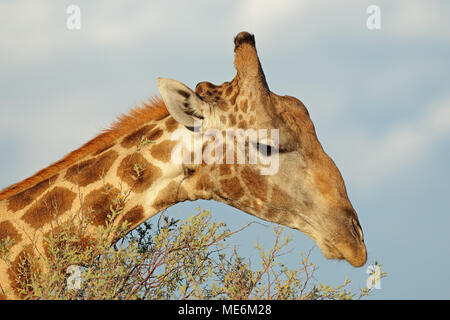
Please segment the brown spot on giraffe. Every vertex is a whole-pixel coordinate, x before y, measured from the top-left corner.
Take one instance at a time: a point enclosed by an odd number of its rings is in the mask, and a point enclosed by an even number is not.
[[[210,177],[206,174],[202,174],[197,180],[195,187],[198,190],[209,190],[214,189],[214,184]]]
[[[227,111],[229,107],[229,106],[226,102],[222,101],[218,103],[220,104],[218,105],[221,110],[223,111]]]
[[[249,120],[249,124],[250,126],[254,126],[256,124],[256,120],[255,116],[251,116]]]
[[[114,188],[108,184],[100,188],[94,190],[84,197],[82,205],[82,211],[91,224],[96,226],[101,225],[105,226],[108,220],[108,215],[112,213],[110,209],[117,210],[123,205],[120,196],[120,191],[116,188]]]
[[[233,90],[233,88],[230,84],[230,87],[229,85],[225,91],[225,97],[226,97],[230,96]]]
[[[131,209],[126,212],[121,220],[121,223],[125,222],[125,221],[129,223],[131,228],[132,227],[133,227],[140,223],[144,218],[144,208],[140,205],[136,205]]]
[[[232,165],[228,164],[220,164],[219,166],[218,164],[219,170],[219,175],[223,176],[227,175],[231,175],[232,173]]]
[[[219,181],[222,188],[222,190],[226,195],[226,196],[234,200],[237,200],[241,198],[244,194],[245,193],[237,177],[232,178]]]
[[[152,146],[150,150],[150,155],[151,153],[152,157],[160,161],[164,162],[168,162],[171,160],[171,156],[172,150],[179,142],[177,141],[165,140],[161,142]]]
[[[235,126],[236,124],[236,118],[235,114],[230,114],[229,117],[229,122],[231,126]]]
[[[247,99],[245,99],[241,101],[240,104],[240,110],[244,113],[246,113],[248,108],[248,103]]]
[[[267,199],[268,188],[268,184],[266,176],[260,175],[258,171],[250,167],[246,166],[242,169],[241,177],[251,194],[256,197],[264,201]]]
[[[11,222],[7,221],[4,221],[0,223],[0,240],[5,239],[8,237],[13,241],[12,245],[14,245],[18,243],[22,240],[22,236],[20,234]]]
[[[164,131],[162,129],[156,128],[147,135],[148,140],[153,141],[157,140],[158,139],[163,135]]]
[[[56,226],[55,226],[44,234],[43,248],[45,256],[51,261],[53,261],[63,258],[59,255],[69,252],[76,255],[79,258],[83,258],[83,260],[76,261],[72,261],[72,264],[87,264],[95,253],[91,251],[91,255],[82,254],[86,249],[88,247],[93,248],[98,243],[98,239],[87,234],[86,233],[84,227],[81,225],[73,225],[68,221]],[[70,234],[70,238],[66,236]],[[65,272],[64,268],[61,272]]]
[[[205,81],[204,84],[207,88],[211,89],[215,89],[216,87],[215,85],[210,82]]]
[[[38,197],[44,192],[57,180],[58,174],[51,177],[40,182],[34,186],[19,193],[13,196],[8,199],[8,210],[15,212],[24,208],[28,205]]]
[[[37,229],[54,220],[62,214],[71,209],[73,202],[76,197],[76,193],[69,190],[69,189],[58,186],[49,191],[37,202],[32,205],[25,213],[22,217],[22,220],[29,224],[32,228]]]
[[[95,158],[90,159],[82,161],[74,165],[67,169],[66,173],[64,178],[69,181],[80,187],[84,187],[94,182],[99,180],[101,176],[106,175],[112,165],[118,156],[118,152],[111,150],[106,153]]]
[[[202,95],[204,90],[203,86],[201,86],[197,85],[195,91],[198,95]]]
[[[156,126],[156,124],[151,124],[143,126],[134,132],[124,137],[121,143],[121,146],[125,148],[130,148],[135,147],[138,145],[142,138],[146,136],[146,134]]]
[[[230,101],[231,105],[235,105],[237,96],[239,95],[239,91],[236,91],[232,97],[231,95]]]
[[[101,148],[97,151],[93,153],[93,156],[96,156],[101,154],[115,146],[115,143],[111,143],[111,144],[105,146]]]
[[[247,130],[248,128],[247,122],[244,120],[243,120],[239,122],[238,127],[239,128],[244,129],[242,130]]]
[[[119,177],[128,184],[133,192],[137,193],[141,193],[150,188],[155,181],[162,175],[161,169],[149,163],[141,154],[137,153],[133,153],[125,157],[121,162],[117,170],[117,176]]]
[[[39,277],[41,270],[37,263],[36,255],[34,253],[33,247],[30,243],[20,252],[11,264],[11,266],[8,271],[8,275],[10,280],[10,284],[16,295],[21,298],[25,298],[28,294],[32,294],[31,283],[31,276]],[[24,295],[23,290],[25,293]]]
[[[172,132],[179,127],[179,125],[177,121],[172,117],[169,117],[165,122],[165,124],[167,132],[171,133]]]
[[[180,201],[186,200],[186,194],[180,185],[180,183],[175,181],[171,181],[166,187],[159,192],[155,199],[152,206],[158,210],[161,210],[170,206]]]

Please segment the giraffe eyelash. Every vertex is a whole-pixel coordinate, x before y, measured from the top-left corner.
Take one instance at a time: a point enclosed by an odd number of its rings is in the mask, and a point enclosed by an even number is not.
[[[288,152],[288,151],[280,147],[278,149],[271,145],[269,145],[257,142],[255,145],[255,147],[261,154],[262,150],[265,150],[266,152],[265,156],[271,156],[274,151],[275,151],[280,154]]]

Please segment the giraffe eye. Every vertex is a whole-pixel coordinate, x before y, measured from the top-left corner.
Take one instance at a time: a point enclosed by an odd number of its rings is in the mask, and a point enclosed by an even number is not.
[[[290,152],[290,151],[280,146],[277,148],[271,145],[258,142],[256,142],[252,144],[253,148],[254,148],[262,155],[266,157],[269,157],[276,153],[281,154]]]
[[[266,157],[270,157],[273,153],[278,152],[280,151],[275,148],[275,147],[270,145],[259,143],[258,144],[257,142],[256,147],[259,153]]]

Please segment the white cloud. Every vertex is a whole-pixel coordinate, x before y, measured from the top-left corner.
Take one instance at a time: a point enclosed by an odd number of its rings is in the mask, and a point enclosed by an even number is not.
[[[354,150],[342,163],[343,170],[350,180],[359,187],[365,187],[377,185],[383,182],[386,177],[405,172],[421,161],[442,142],[450,138],[450,95],[428,105],[417,119],[407,119],[390,127],[382,136],[374,137],[367,132],[362,130],[349,132],[339,135],[333,143],[344,150]]]
[[[79,2],[81,17],[81,30],[67,30],[66,21],[70,15],[65,11],[71,2],[31,1],[0,2],[0,37],[2,41],[0,48],[0,59],[9,63],[20,61],[36,61],[44,57],[70,54],[85,48],[97,48],[101,50],[131,50],[140,44],[151,45],[156,40],[169,40],[174,37],[181,42],[188,41],[184,33],[189,33],[191,38],[198,32],[203,31],[214,22],[214,17],[206,14],[207,10],[215,11],[217,4],[180,2],[176,3],[148,1],[113,1]],[[225,17],[220,18],[224,21],[228,21]],[[220,13],[225,14],[227,10]]]
[[[49,96],[44,100],[40,100],[37,106],[29,106],[15,105],[15,109],[10,107],[4,117],[0,117],[0,137],[19,143],[14,148],[21,158],[19,164],[10,162],[8,153],[2,155],[3,166],[8,172],[3,173],[10,181],[0,181],[0,189],[30,176],[39,170],[62,158],[66,154],[74,150],[98,134],[102,128],[106,128],[115,119],[114,114],[110,114],[104,109],[96,108],[101,105],[112,106],[114,102],[94,94],[84,92],[80,97],[64,95]]]
[[[92,43],[98,45],[104,45],[116,47],[124,47],[140,40],[150,41],[152,36],[161,32],[161,28],[164,24],[163,17],[167,16],[165,9],[159,2],[133,2],[132,6],[127,2],[119,2],[103,1],[103,6],[98,6],[98,3],[86,6],[83,10],[85,17],[86,39]]]
[[[355,0],[347,1],[345,5],[333,5],[326,1],[266,0],[247,0],[225,4],[207,1],[191,2],[115,1],[80,2],[82,26],[80,31],[68,31],[66,27],[67,14],[66,9],[70,2],[32,1],[4,1],[0,3],[0,36],[2,43],[0,50],[0,59],[15,60],[22,58],[32,59],[73,49],[83,45],[110,46],[114,49],[127,49],[138,43],[150,42],[154,39],[171,38],[175,33],[204,34],[215,33],[217,39],[245,30],[255,33],[259,39],[266,41],[285,36],[298,42],[315,41],[318,32],[332,37],[337,31],[355,33],[367,36],[364,29],[366,16],[365,4]],[[381,1],[382,29],[405,39],[416,38],[425,36],[437,38],[450,36],[450,23],[442,7],[449,5],[441,1],[403,1],[391,2]],[[208,36],[209,40],[217,41]]]
[[[448,18],[448,10],[450,7],[446,1],[435,1],[409,0],[407,1],[396,1],[392,3],[392,7],[387,9],[387,14],[388,20],[386,24],[386,28],[391,28],[392,33],[403,38],[420,40],[424,37],[428,37],[444,39],[450,37],[450,22]]]
[[[37,1],[5,1],[0,3],[0,21],[1,25],[0,32],[0,36],[2,43],[0,47],[0,58],[4,61],[11,61],[25,56],[29,59],[33,59],[51,52],[58,42],[58,38],[55,36],[54,19],[52,19],[57,12],[57,6],[52,6],[51,3],[44,3]]]
[[[283,29],[283,23],[295,16],[298,20],[304,12],[307,6],[311,6],[311,2],[304,2],[293,0],[281,0],[277,1],[265,0],[246,0],[239,2],[239,6],[236,6],[233,21],[234,27],[239,31],[249,29],[248,31],[258,34],[258,37],[265,37],[269,34],[273,33],[278,29]]]

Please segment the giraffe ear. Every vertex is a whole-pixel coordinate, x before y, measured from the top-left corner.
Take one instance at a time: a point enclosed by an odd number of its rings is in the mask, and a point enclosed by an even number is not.
[[[204,111],[206,107],[206,103],[200,99],[198,95],[185,85],[178,81],[166,78],[158,78],[158,89],[169,112],[175,120],[187,127],[194,128],[196,122],[201,122],[204,118]]]

